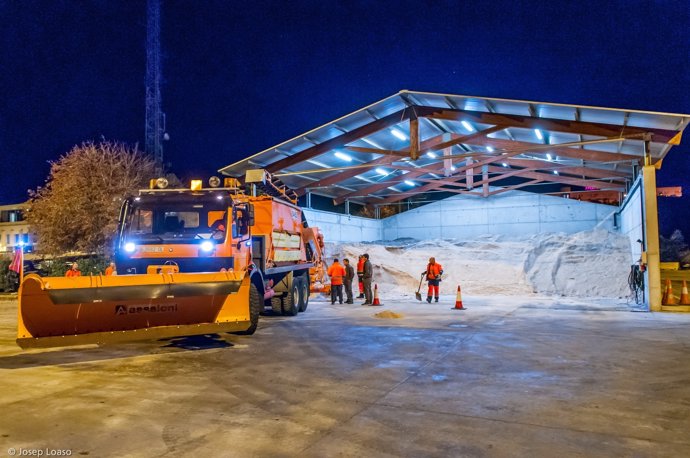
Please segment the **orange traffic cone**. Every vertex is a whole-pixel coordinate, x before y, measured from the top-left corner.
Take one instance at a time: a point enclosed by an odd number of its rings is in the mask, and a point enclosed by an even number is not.
[[[377,283],[374,287],[373,303],[369,305],[374,306],[380,306],[382,305],[379,300]]]
[[[461,293],[461,289],[460,285],[458,285],[456,297],[455,308],[454,306],[453,310],[466,310],[466,309],[463,305]]]
[[[662,304],[665,305],[676,305],[677,303],[675,296],[673,294],[673,290],[672,283],[670,279],[667,279],[665,289],[664,296],[662,299]]]
[[[688,292],[687,284],[686,280],[683,280],[682,289],[682,290],[679,303],[681,305],[690,305],[690,296]]]
[[[665,285],[662,297],[662,305],[666,305],[668,298],[669,287],[670,281],[668,278],[665,283]]]

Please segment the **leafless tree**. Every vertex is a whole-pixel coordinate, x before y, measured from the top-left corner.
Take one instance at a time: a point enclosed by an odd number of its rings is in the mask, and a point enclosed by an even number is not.
[[[111,251],[111,242],[116,230],[118,214],[123,199],[145,186],[154,175],[154,161],[136,148],[130,148],[121,143],[103,141],[99,143],[87,142],[74,148],[55,162],[51,162],[51,170],[44,186],[30,192],[30,205],[25,217],[38,238],[38,251],[53,255],[73,251],[107,253]]]

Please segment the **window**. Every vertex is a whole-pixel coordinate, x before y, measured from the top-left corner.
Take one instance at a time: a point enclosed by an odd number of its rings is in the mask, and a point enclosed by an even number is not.
[[[136,234],[150,234],[152,231],[153,224],[152,226],[152,210],[137,209],[134,215],[132,223],[132,232]]]
[[[25,245],[29,245],[30,240],[29,238],[29,234],[27,233],[23,235],[23,240]]]
[[[199,213],[195,211],[190,212],[182,211],[176,212],[165,212],[165,218],[166,223],[170,219],[177,218],[180,229],[191,228],[199,228]]]
[[[20,238],[20,234],[16,233],[18,234],[14,234],[14,244],[17,245],[19,244]]]

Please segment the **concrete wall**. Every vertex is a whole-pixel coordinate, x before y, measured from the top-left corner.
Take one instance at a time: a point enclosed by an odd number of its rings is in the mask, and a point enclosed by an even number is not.
[[[435,238],[461,238],[487,234],[526,235],[538,233],[559,232],[573,233],[594,228],[599,225],[613,230],[613,215],[616,207],[518,191],[512,191],[487,198],[464,195],[453,197],[405,212],[383,220],[383,239],[388,240],[407,237],[418,239]]]
[[[382,240],[382,220],[377,220],[346,215],[311,209],[303,209],[307,221],[310,226],[319,227],[324,234],[327,242],[353,242]]]
[[[637,261],[640,258],[642,246],[637,240],[644,240],[642,207],[643,191],[641,175],[635,182],[628,193],[627,197],[620,210],[618,216],[620,232],[629,238],[631,246],[631,264]]]
[[[615,207],[519,191],[513,191],[486,198],[462,195],[442,200],[381,220],[363,218],[310,209],[303,209],[309,225],[321,228],[329,242],[347,242],[389,240],[408,237],[418,239],[444,238],[448,239],[471,237],[487,234],[528,235],[538,233],[561,232],[572,233],[592,229],[597,226],[612,230]]]

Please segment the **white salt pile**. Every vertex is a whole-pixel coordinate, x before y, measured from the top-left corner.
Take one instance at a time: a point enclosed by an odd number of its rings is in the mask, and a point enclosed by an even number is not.
[[[632,261],[628,237],[601,229],[572,234],[539,234],[525,237],[488,235],[469,240],[400,240],[388,242],[347,244],[327,244],[328,262],[332,257],[347,258],[356,266],[358,254],[369,253],[374,269],[374,281],[386,295],[412,296],[419,286],[421,273],[425,270],[429,257],[434,257],[444,267],[444,278],[441,286],[442,294],[452,294],[461,285],[463,293],[471,295],[524,295],[532,293],[581,297],[623,297],[629,294],[627,278]],[[426,290],[426,282],[422,282],[422,295]]]

